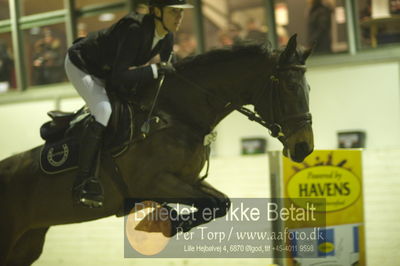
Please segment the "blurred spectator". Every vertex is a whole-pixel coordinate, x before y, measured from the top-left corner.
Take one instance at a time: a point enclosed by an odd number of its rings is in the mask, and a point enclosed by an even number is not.
[[[138,4],[135,9],[136,12],[140,14],[143,14],[144,15],[149,13],[149,8],[146,4],[140,3],[142,4]]]
[[[177,35],[177,43],[174,47],[175,56],[178,61],[188,56],[193,56],[196,52],[197,44],[196,40],[192,34],[182,32]]]
[[[6,43],[0,42],[0,92],[4,92],[8,91],[11,86],[12,80],[13,60],[10,54],[9,53],[8,48]]]
[[[231,46],[233,45],[242,43],[243,41],[242,36],[241,38],[242,32],[242,28],[239,24],[235,23],[230,23],[227,28],[226,28],[222,30],[218,33],[218,39],[219,43],[223,46]]]
[[[400,0],[390,0],[390,11],[391,15],[400,15]]]
[[[309,0],[310,8],[308,19],[308,43],[311,48],[315,43],[314,50],[315,53],[328,53],[332,52],[331,47],[331,35],[332,13],[332,9],[324,4],[322,0]]]
[[[361,21],[362,21],[366,20],[371,19],[372,9],[372,5],[371,0],[367,0],[366,3],[366,4],[360,11],[359,16]]]
[[[254,18],[251,18],[247,20],[246,27],[247,33],[245,39],[251,41],[258,43],[265,43],[267,39],[267,33],[261,29],[257,22]]]
[[[360,10],[359,17],[361,22],[367,21],[371,19],[372,11],[372,5],[371,0],[367,0],[366,3],[366,5]],[[366,26],[362,27],[361,28],[361,32],[362,42],[366,44],[370,44],[371,34],[370,27],[364,27]]]
[[[33,66],[34,85],[41,85],[54,83],[62,81],[64,76],[63,65],[63,55],[62,50],[61,43],[60,39],[53,36],[53,31],[47,27],[43,29],[43,38],[36,41],[34,45]]]
[[[243,41],[242,40],[241,36],[242,28],[239,24],[235,23],[231,23],[228,27],[228,33],[230,37],[230,38],[233,42],[233,44],[238,44]]]
[[[78,38],[85,37],[87,36],[88,32],[87,28],[87,24],[82,22],[80,22],[77,27],[78,31],[77,32],[77,36]]]
[[[219,43],[223,46],[232,46],[234,42],[233,41],[228,31],[226,30],[222,30],[218,33],[218,37]]]

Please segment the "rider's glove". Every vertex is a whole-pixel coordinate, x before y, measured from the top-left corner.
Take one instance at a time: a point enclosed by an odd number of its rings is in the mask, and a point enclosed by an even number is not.
[[[160,75],[171,74],[176,72],[176,70],[170,62],[161,62],[157,64],[157,68],[159,76]]]

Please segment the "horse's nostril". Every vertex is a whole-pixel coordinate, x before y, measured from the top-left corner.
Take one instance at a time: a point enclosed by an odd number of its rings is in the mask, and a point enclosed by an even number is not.
[[[308,143],[304,142],[300,142],[302,143],[297,143],[295,146],[295,156],[296,160],[301,161],[303,161],[306,156],[308,155],[310,151]]]

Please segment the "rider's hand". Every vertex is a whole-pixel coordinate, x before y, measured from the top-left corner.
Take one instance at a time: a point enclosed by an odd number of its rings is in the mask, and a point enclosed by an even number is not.
[[[176,71],[173,65],[169,62],[161,62],[157,64],[157,68],[159,76],[160,75],[171,74],[176,72]]]

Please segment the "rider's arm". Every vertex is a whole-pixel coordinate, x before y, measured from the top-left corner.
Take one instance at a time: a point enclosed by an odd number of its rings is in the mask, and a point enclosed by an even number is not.
[[[118,29],[114,35],[115,41],[118,42],[116,54],[112,69],[110,84],[113,88],[118,89],[122,87],[125,89],[129,89],[144,85],[154,79],[151,66],[144,66],[132,68],[132,64],[135,60],[143,43],[145,33],[138,25],[134,24],[128,26],[124,25]]]

